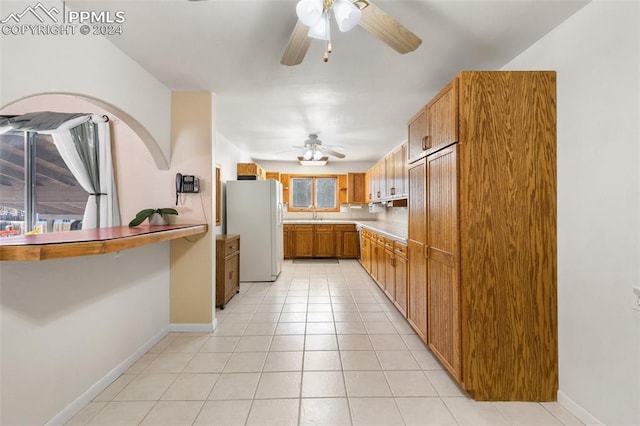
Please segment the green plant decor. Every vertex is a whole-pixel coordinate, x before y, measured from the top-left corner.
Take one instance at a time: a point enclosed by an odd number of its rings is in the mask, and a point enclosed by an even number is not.
[[[130,227],[134,227],[139,225],[143,222],[153,214],[156,213],[161,215],[165,215],[169,214],[178,215],[178,213],[175,209],[171,208],[159,208],[157,209],[146,209],[142,210],[136,214],[136,216],[129,224]]]

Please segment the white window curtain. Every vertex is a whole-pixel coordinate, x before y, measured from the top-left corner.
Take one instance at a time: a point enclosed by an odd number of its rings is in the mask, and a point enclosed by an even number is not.
[[[73,119],[53,131],[40,131],[40,133],[50,133],[61,156],[80,185],[90,194],[83,217],[82,228],[85,229],[120,226],[120,216],[112,164],[110,132],[108,120],[104,117],[93,115],[86,118],[83,123],[77,124],[80,119]]]

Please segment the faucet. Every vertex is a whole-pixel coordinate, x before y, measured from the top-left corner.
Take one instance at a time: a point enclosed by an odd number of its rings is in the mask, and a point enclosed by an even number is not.
[[[317,220],[317,212],[313,206],[314,205],[310,205],[309,204],[308,209],[312,211],[312,220]]]

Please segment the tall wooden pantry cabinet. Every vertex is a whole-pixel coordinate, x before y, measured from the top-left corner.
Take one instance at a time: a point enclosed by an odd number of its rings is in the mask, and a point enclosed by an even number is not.
[[[421,110],[425,115],[424,153],[413,158],[414,163],[409,165],[409,321],[450,373],[475,400],[555,401],[558,388],[556,246],[556,97],[554,72],[495,71],[491,72],[462,72]]]

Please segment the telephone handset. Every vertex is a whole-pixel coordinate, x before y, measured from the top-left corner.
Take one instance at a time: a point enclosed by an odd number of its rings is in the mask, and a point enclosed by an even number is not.
[[[180,173],[176,173],[176,205],[178,205],[178,193],[199,193],[199,179],[193,175],[183,175]]]

